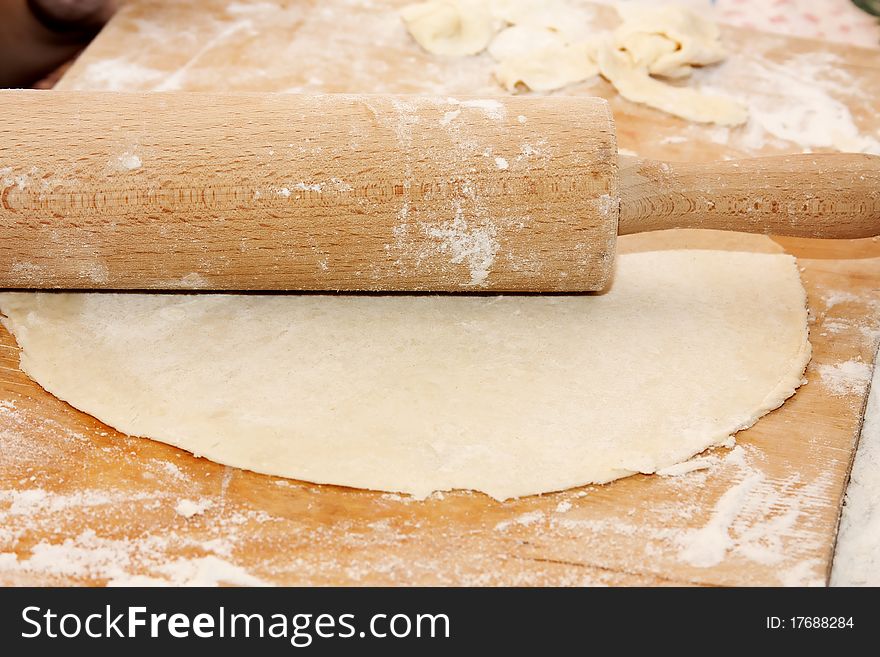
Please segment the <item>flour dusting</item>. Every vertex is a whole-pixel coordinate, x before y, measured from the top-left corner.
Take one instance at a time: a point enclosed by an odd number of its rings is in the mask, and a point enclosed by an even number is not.
[[[470,271],[470,281],[466,285],[476,287],[485,285],[500,246],[496,238],[497,230],[493,224],[488,222],[478,226],[470,225],[464,218],[462,208],[458,206],[453,220],[439,225],[429,225],[425,227],[425,235],[438,241],[438,249],[441,253],[451,255],[450,263],[455,264],[467,263]]]
[[[734,544],[729,532],[731,526],[739,514],[744,503],[748,496],[763,479],[763,474],[753,473],[725,492],[716,504],[708,523],[701,528],[687,532],[680,538],[681,549],[679,553],[680,558],[687,563],[700,567],[709,567],[719,564]]]
[[[186,518],[191,518],[195,516],[204,514],[213,504],[210,500],[206,499],[194,500],[184,498],[179,500],[175,506],[175,512]]]
[[[323,191],[324,185],[323,183],[314,183],[298,182],[293,186],[295,190],[304,191],[308,191],[320,193]]]
[[[517,525],[525,527],[528,527],[544,521],[546,515],[541,511],[530,511],[510,520],[501,521],[495,525],[495,530],[500,531],[504,531],[512,526]]]
[[[167,586],[172,583],[177,586],[192,587],[213,587],[221,585],[242,586],[270,586],[267,582],[250,574],[244,569],[224,559],[212,555],[193,559],[179,558],[167,564],[160,565],[156,569],[165,577],[152,577],[140,575],[112,577],[107,585],[111,587],[128,586]]]
[[[691,472],[709,469],[718,462],[717,457],[711,456],[700,456],[681,463],[666,467],[657,471],[656,474],[663,476],[677,476]]]
[[[738,480],[715,503],[706,522],[696,529],[686,529],[671,537],[678,548],[678,558],[684,563],[699,568],[707,568],[717,565],[732,555],[761,565],[778,567],[779,576],[784,585],[809,585],[822,582],[820,564],[807,560],[798,560],[791,564],[786,542],[799,535],[798,527],[810,514],[810,510],[824,500],[831,479],[825,474],[808,484],[803,482],[800,475],[795,473],[777,481],[753,465],[754,452],[738,445],[717,463],[738,472]],[[817,547],[812,539],[808,544],[800,544],[802,548]]]
[[[141,168],[142,164],[141,158],[133,153],[127,152],[118,156],[110,162],[111,169],[121,172],[133,171]]]
[[[748,106],[749,122],[745,129],[728,134],[720,143],[739,142],[749,150],[758,151],[773,139],[795,143],[807,149],[827,148],[848,152],[880,153],[880,140],[862,133],[856,124],[849,107],[837,98],[835,94],[857,93],[859,81],[850,77],[835,54],[810,52],[792,55],[783,62],[774,62],[759,53],[732,56],[717,70],[700,70],[695,77],[722,83],[717,88],[711,83],[704,85],[707,91],[714,90],[734,96]],[[749,85],[737,87],[730,80],[749,80]]]
[[[72,87],[76,89],[115,91],[126,91],[136,88],[147,88],[158,83],[169,74],[161,70],[144,66],[132,61],[126,55],[117,58],[103,59],[90,63]]]
[[[451,97],[446,100],[451,104],[467,108],[473,108],[481,110],[487,117],[497,121],[503,120],[506,116],[506,108],[504,104],[497,100],[493,99],[472,99],[464,101],[460,101]]]
[[[867,386],[871,376],[871,367],[866,363],[859,360],[850,360],[842,363],[830,364],[821,364],[816,367],[822,383],[834,396],[843,396],[863,393]]]
[[[880,368],[875,368],[862,431],[858,449],[856,453],[842,513],[836,553],[833,562],[831,584],[838,586],[880,586],[880,475],[880,394]]]

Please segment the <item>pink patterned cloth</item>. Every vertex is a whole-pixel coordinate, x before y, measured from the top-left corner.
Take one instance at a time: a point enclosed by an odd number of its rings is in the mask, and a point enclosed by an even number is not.
[[[667,0],[671,3],[692,8],[720,22],[742,27],[800,37],[829,40],[853,45],[880,49],[880,19],[859,9],[849,0]],[[594,0],[606,4],[616,4],[629,0]]]
[[[788,35],[815,38],[880,49],[880,19],[860,10],[849,0],[718,0],[714,3],[716,19],[720,22]]]

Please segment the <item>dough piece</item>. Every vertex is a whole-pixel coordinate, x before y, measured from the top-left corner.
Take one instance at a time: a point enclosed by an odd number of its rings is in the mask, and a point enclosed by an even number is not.
[[[544,28],[516,25],[507,28],[498,33],[492,41],[488,48],[489,54],[497,61],[502,62],[507,59],[529,56],[537,51],[564,47],[567,43],[564,37],[558,32]]]
[[[434,54],[449,56],[459,56],[477,54],[485,49],[496,32],[496,24],[486,3],[481,0],[431,0],[427,2],[406,5],[400,10],[400,14],[409,32],[421,47]]]
[[[636,68],[646,68],[650,74],[674,78],[688,77],[693,71],[693,65],[708,65],[722,61],[726,54],[720,40],[720,32],[716,24],[680,6],[669,6],[659,7],[639,5],[620,5],[617,9],[624,22],[614,33],[613,38],[616,48],[628,51]]]
[[[655,7],[643,5],[622,5],[616,8],[624,21],[600,47],[596,57],[601,74],[612,83],[622,96],[631,101],[648,105],[687,120],[733,126],[745,123],[748,118],[747,108],[736,100],[704,93],[694,89],[669,85],[650,77],[654,75],[680,79],[690,76],[695,65],[701,66],[721,62],[725,55],[718,28],[714,23],[684,8],[675,6]]]
[[[495,68],[495,76],[508,91],[514,91],[521,84],[534,91],[548,91],[558,89],[573,83],[582,81],[597,74],[600,70],[593,57],[595,50],[588,42],[579,44],[551,46],[523,55],[506,58]]]
[[[603,76],[611,82],[623,97],[633,102],[642,103],[676,116],[696,122],[716,123],[720,125],[735,126],[744,123],[748,117],[748,111],[742,104],[729,98],[711,95],[690,88],[673,86],[652,78],[646,69],[634,67],[625,53],[610,47],[601,47],[598,53],[598,61],[599,69]]]
[[[519,25],[514,25],[500,32],[493,40],[488,49],[490,55],[499,62],[494,71],[495,76],[508,91],[515,91],[521,84],[534,91],[550,91],[581,81],[598,74],[599,70],[596,60],[597,43],[586,41],[570,44],[562,33],[548,28]]]
[[[589,35],[584,30],[591,22],[594,16],[594,11],[591,7],[562,0],[549,1],[545,0],[491,0],[492,15],[508,24],[553,31],[563,36],[567,42],[580,41]]]
[[[427,496],[434,490],[475,489],[501,499],[563,489],[668,467],[726,439],[784,401],[798,387],[809,356],[805,301],[794,258],[783,255],[694,250],[639,253],[620,256],[613,288],[607,294],[576,296],[385,296],[0,293],[4,322],[22,347],[21,368],[51,393],[128,434],[149,436],[228,465],[304,480]]]

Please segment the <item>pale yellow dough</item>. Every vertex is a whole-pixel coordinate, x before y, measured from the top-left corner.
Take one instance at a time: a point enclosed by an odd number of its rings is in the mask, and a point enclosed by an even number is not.
[[[497,30],[496,24],[485,0],[430,0],[426,2],[407,5],[400,10],[400,15],[413,38],[427,51],[438,55],[455,56],[471,55],[484,51]]]
[[[799,385],[809,354],[804,293],[793,257],[783,255],[692,250],[620,255],[614,285],[606,295],[528,297],[110,294],[0,293],[4,322],[22,348],[21,367],[49,392],[124,432],[163,441],[224,464],[303,480],[425,496],[436,490],[475,489],[499,499],[552,491],[668,467],[720,442],[783,402]]]
[[[666,84],[650,76],[646,70],[631,66],[626,54],[613,48],[600,48],[598,54],[598,66],[603,76],[609,80],[623,97],[631,101],[644,104],[691,121],[713,123],[721,125],[734,126],[744,123],[748,117],[747,109],[739,103],[724,97],[707,94],[694,89]]]
[[[512,25],[498,33],[488,47],[488,51],[492,58],[499,62],[514,58],[531,56],[534,52],[552,48],[564,47],[568,42],[560,32],[540,27],[521,25]]]
[[[650,74],[674,78],[690,76],[694,65],[708,65],[721,62],[727,54],[720,41],[720,31],[715,23],[680,6],[648,6],[641,4],[623,4],[616,7],[624,22],[615,31],[613,37],[614,45],[630,54],[634,66],[647,69]]]
[[[551,91],[584,80],[599,73],[599,67],[593,58],[595,49],[589,43],[571,44],[563,44],[530,51],[526,54],[505,57],[495,69],[495,75],[499,82],[509,91],[514,91],[521,84],[535,91]]]
[[[621,5],[616,8],[624,21],[599,48],[597,59],[601,74],[612,83],[622,96],[631,101],[644,104],[691,121],[733,126],[743,124],[748,118],[747,107],[733,99],[705,93],[693,88],[669,85],[651,76],[682,79],[691,75],[693,67],[718,63],[724,59],[725,52],[720,40],[720,32],[715,24],[687,9],[676,6],[657,7],[634,3]]]
[[[684,79],[691,75],[694,67],[720,63],[725,56],[718,27],[711,21],[685,8],[673,5],[659,7],[642,3],[623,4],[616,7],[624,22],[609,35],[586,34],[588,21],[578,5],[561,0],[542,2],[535,0],[433,0],[429,2],[404,7],[401,14],[412,36],[429,52],[450,55],[477,54],[488,46],[489,53],[498,63],[494,70],[495,77],[507,91],[516,91],[523,87],[535,91],[552,91],[587,79],[600,73],[628,100],[653,107],[688,120],[730,126],[742,125],[748,118],[747,108],[735,99],[705,93],[697,89],[669,84],[654,77]]]

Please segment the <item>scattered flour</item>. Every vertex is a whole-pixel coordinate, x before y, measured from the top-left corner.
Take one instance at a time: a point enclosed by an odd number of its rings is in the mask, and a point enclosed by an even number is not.
[[[496,167],[500,170],[507,170],[509,167],[509,163],[505,158],[501,157],[495,157],[495,161]]]
[[[842,363],[832,364],[821,364],[816,367],[822,383],[834,396],[842,396],[862,393],[866,388],[871,376],[871,367],[866,363],[859,360],[851,360]]]
[[[860,296],[848,291],[835,290],[822,297],[826,307],[826,310],[830,310],[834,307],[838,305],[847,303],[858,302],[862,300]]]
[[[133,62],[127,56],[110,59],[102,59],[89,64],[72,88],[79,89],[113,91],[127,91],[140,88],[149,88],[168,76],[167,72],[139,65]]]
[[[137,155],[132,153],[126,152],[111,161],[110,165],[113,170],[123,172],[136,170],[142,167],[142,163],[141,158]]]
[[[381,499],[393,502],[406,503],[411,503],[417,501],[417,499],[411,496],[398,494],[394,493],[385,493],[380,496],[380,500]]]
[[[691,472],[709,469],[718,462],[718,458],[713,456],[703,456],[690,459],[690,460],[661,469],[655,473],[661,476],[677,476]]]
[[[446,126],[459,117],[461,113],[460,109],[445,112],[443,116],[440,121],[440,125]]]
[[[0,404],[0,474],[22,472],[18,480],[3,477],[0,487],[0,582],[7,584],[89,584],[129,580],[137,573],[167,585],[259,584],[259,579],[233,563],[232,556],[259,527],[270,527],[274,519],[262,512],[245,508],[226,508],[202,524],[197,533],[181,531],[174,523],[157,526],[150,521],[151,513],[167,520],[170,512],[198,512],[217,503],[198,495],[189,500],[179,498],[180,492],[195,484],[173,463],[159,459],[144,459],[141,478],[135,477],[124,490],[86,479],[90,488],[58,476],[59,470],[77,476],[97,460],[122,460],[130,454],[129,439],[117,436],[102,446],[94,441],[110,435],[99,428],[87,435],[23,409],[12,399],[1,399]],[[59,467],[45,468],[47,462]]]
[[[748,94],[741,88],[725,88],[716,90],[738,98],[748,106],[749,122],[744,133],[737,137],[749,150],[759,150],[768,143],[768,137],[794,143],[806,148],[829,148],[849,152],[880,153],[880,140],[861,133],[848,107],[834,96],[836,91],[851,93],[858,90],[858,82],[841,69],[838,57],[832,53],[810,53],[791,55],[785,62],[773,62],[759,54],[731,57],[717,70],[700,70],[694,77],[712,80],[716,76],[731,80],[749,79]],[[710,82],[704,88],[710,91],[713,87]],[[834,79],[845,74],[846,80]]]
[[[698,568],[709,568],[720,563],[730,555],[761,565],[774,567],[782,583],[789,586],[824,584],[824,578],[820,563],[811,558],[798,558],[791,546],[808,551],[819,547],[818,539],[810,538],[799,530],[800,524],[809,521],[813,509],[824,504],[831,478],[824,474],[808,484],[801,481],[801,476],[795,473],[781,479],[774,479],[752,464],[759,455],[754,449],[737,446],[724,457],[711,464],[710,468],[722,467],[738,471],[738,481],[717,500],[706,522],[699,528],[665,532],[666,539],[678,548],[678,560]],[[701,474],[695,471],[690,477]]]
[[[859,445],[853,465],[841,518],[836,551],[832,567],[831,584],[835,586],[880,586],[880,368],[875,368]]]
[[[166,474],[170,475],[176,479],[184,479],[185,476],[178,466],[173,463],[169,461],[162,461],[160,467],[164,470]]]
[[[203,289],[209,287],[208,281],[201,275],[195,272],[191,272],[183,276],[179,280],[167,283],[169,288],[180,287],[190,289]]]
[[[685,562],[698,567],[710,567],[720,563],[735,543],[730,535],[730,527],[739,515],[747,497],[764,478],[760,473],[753,473],[725,492],[716,504],[709,521],[705,526],[685,533],[680,539],[681,547],[679,556]]]
[[[223,559],[212,555],[194,559],[178,559],[167,564],[161,565],[157,569],[165,578],[142,576],[126,576],[110,578],[107,586],[167,586],[172,583],[176,586],[193,587],[213,587],[221,584],[236,586],[270,586],[267,582],[252,575],[242,568]]]
[[[346,192],[353,191],[353,186],[345,181],[337,177],[332,177],[330,182],[334,190],[338,192]]]
[[[500,245],[496,237],[497,231],[493,224],[488,223],[478,226],[471,226],[463,217],[463,210],[458,206],[454,220],[438,225],[429,225],[425,227],[426,235],[438,241],[438,250],[442,253],[451,255],[450,263],[455,264],[467,263],[471,278],[467,286],[478,287],[484,285],[490,273]]]
[[[505,531],[512,526],[516,525],[528,527],[544,521],[545,515],[543,511],[538,510],[538,511],[527,512],[510,520],[501,521],[495,525],[495,530],[500,531]]]
[[[293,186],[295,190],[304,191],[310,191],[320,193],[323,191],[324,183],[312,183],[298,182]]]
[[[474,108],[482,110],[487,117],[498,121],[503,120],[506,116],[506,105],[495,99],[472,99],[465,101],[460,101],[454,98],[448,97],[447,102],[454,105],[459,105],[466,108]]]
[[[214,504],[209,499],[193,500],[184,498],[179,500],[175,507],[175,511],[180,515],[186,518],[190,518],[202,514]]]
[[[560,502],[557,506],[555,510],[558,513],[565,513],[571,510],[573,505],[570,501],[565,500],[565,501]]]
[[[821,587],[825,586],[825,582],[824,578],[817,575],[822,569],[821,563],[815,560],[804,560],[789,568],[780,570],[779,576],[782,586],[791,587]]]

